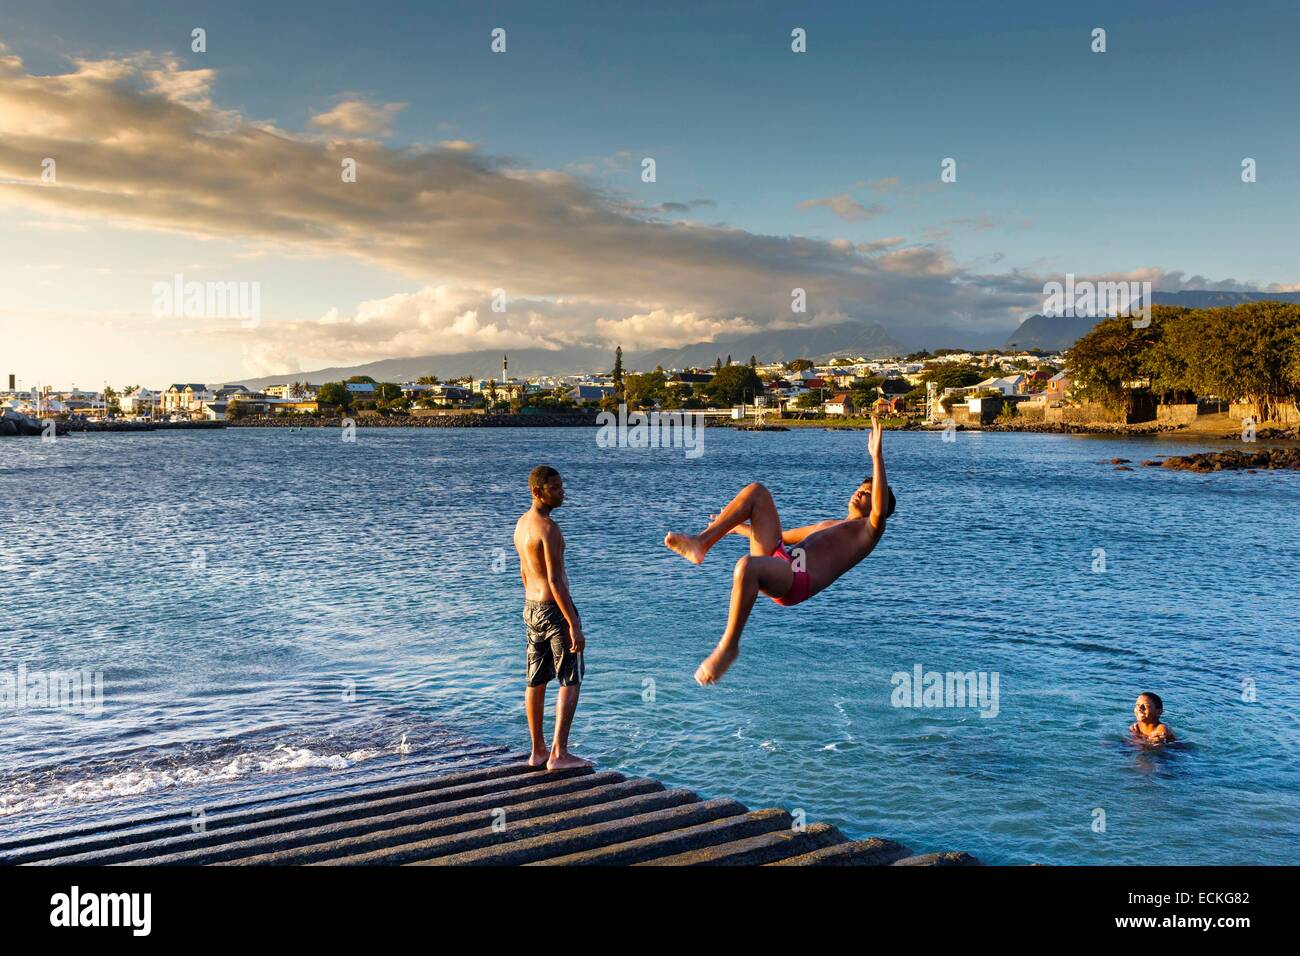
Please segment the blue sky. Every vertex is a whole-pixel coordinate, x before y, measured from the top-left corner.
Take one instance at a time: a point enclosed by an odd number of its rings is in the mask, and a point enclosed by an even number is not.
[[[1294,94],[1295,4],[6,3],[0,38],[30,77],[68,73],[71,61],[176,55],[176,70],[209,70],[208,95],[214,107],[278,129],[310,134],[313,118],[343,103],[400,104],[387,130],[372,132],[391,156],[472,142],[477,156],[528,171],[559,171],[610,203],[649,207],[705,199],[672,219],[762,235],[939,251],[958,278],[1135,273],[1290,286],[1300,281],[1294,236],[1300,211],[1300,124]],[[276,303],[265,333],[286,322],[274,347],[247,369],[247,343],[194,350],[176,340],[173,360],[180,366],[163,377],[220,377],[272,366],[341,360],[347,342],[294,352],[293,343],[332,309],[354,318],[360,303],[444,285],[479,288],[454,267],[338,252],[296,255],[278,238],[224,226],[205,236],[202,223],[180,235],[155,217],[124,224],[121,214],[40,229],[16,209],[27,195],[0,198],[0,277],[29,284],[16,273],[18,264],[94,269],[93,285],[75,278],[14,293],[8,308],[64,309],[71,323],[110,305],[118,340],[150,272],[197,265],[239,279],[237,265],[250,242],[280,242],[261,255],[267,301]],[[651,316],[610,330],[645,330],[659,311],[762,324],[771,319],[750,302],[707,301],[685,290],[660,302],[631,281],[617,289],[581,289],[543,274],[520,280],[525,296],[587,298],[587,323]],[[932,305],[904,290],[868,302],[839,293],[826,314],[898,322]],[[108,376],[160,376],[170,360],[162,348],[134,363],[123,347]],[[992,281],[997,307],[984,320],[1014,326],[1016,315],[1036,310],[1002,298],[1016,281]],[[958,160],[958,182],[938,185],[939,160]],[[488,52],[490,30],[507,29],[507,54]],[[790,53],[790,29],[807,29],[808,53]],[[1242,157],[1258,161],[1258,183],[1240,182]],[[658,181],[640,182],[640,158],[655,157]],[[190,30],[207,29],[208,52],[189,51]],[[1107,30],[1107,53],[1090,51],[1094,26]],[[27,365],[51,377],[61,369],[26,355]],[[915,255],[907,267],[934,275],[936,264]],[[473,347],[475,336],[451,336],[449,351]],[[680,322],[687,338],[708,328]]]

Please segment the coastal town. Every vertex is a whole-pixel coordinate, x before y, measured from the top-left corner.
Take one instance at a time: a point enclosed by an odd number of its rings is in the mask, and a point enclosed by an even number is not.
[[[415,381],[389,382],[358,373],[336,381],[310,381],[310,372],[261,385],[176,382],[161,388],[138,386],[60,389],[22,382],[11,371],[7,390],[0,392],[0,434],[37,434],[44,427],[71,430],[338,423],[341,419],[369,425],[507,425],[588,424],[600,410],[689,411],[718,424],[780,428],[788,425],[849,423],[880,413],[895,427],[975,428],[996,430],[1138,432],[1189,430],[1252,441],[1257,437],[1288,438],[1300,436],[1300,304],[1261,301],[1205,310],[1157,306],[1142,323],[1120,315],[1104,318],[1064,350],[970,351],[946,348],[885,357],[842,355],[774,362],[718,355],[711,367],[635,370],[625,366],[622,347],[613,348],[608,369],[567,375],[512,375],[509,354],[502,355],[499,378],[419,376]],[[1260,349],[1260,336],[1276,340]]]
[[[840,357],[821,362],[802,358],[783,363],[761,362],[755,356],[742,365],[719,356],[715,367],[631,371],[622,369],[621,352],[614,354],[610,371],[564,376],[513,377],[507,355],[502,356],[502,376],[483,379],[460,377],[443,381],[432,375],[406,382],[382,382],[360,374],[338,382],[286,381],[254,389],[244,384],[173,383],[159,388],[140,386],[59,389],[37,385],[25,387],[11,374],[8,389],[0,392],[0,408],[44,420],[111,422],[236,422],[247,419],[333,416],[344,412],[385,417],[468,414],[560,412],[617,406],[725,412],[731,418],[853,418],[883,399],[890,416],[970,423],[1012,404],[1031,411],[1065,405],[1071,385],[1060,352],[975,353],[953,349],[886,358]]]

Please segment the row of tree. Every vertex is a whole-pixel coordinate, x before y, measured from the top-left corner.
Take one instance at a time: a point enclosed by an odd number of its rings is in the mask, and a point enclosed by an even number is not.
[[[1194,309],[1153,305],[1149,325],[1126,317],[1103,320],[1076,342],[1067,355],[1067,367],[1074,380],[1075,395],[1113,407],[1131,408],[1145,389],[1163,404],[1208,397],[1253,402],[1261,422],[1275,418],[1278,408],[1293,404],[1300,395],[1300,304],[1262,301],[1214,309]]]

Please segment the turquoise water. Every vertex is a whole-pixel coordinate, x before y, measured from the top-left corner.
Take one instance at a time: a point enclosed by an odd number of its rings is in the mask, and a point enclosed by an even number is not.
[[[680,449],[598,449],[594,429],[366,430],[346,445],[335,431],[233,430],[0,441],[0,673],[86,669],[104,674],[100,715],[37,707],[1,713],[0,832],[17,832],[105,807],[182,805],[228,782],[271,788],[322,773],[487,743],[523,748],[521,587],[510,539],[532,465],[547,461],[564,471],[570,499],[557,516],[568,538],[570,578],[588,632],[587,679],[572,744],[603,765],[757,805],[799,808],[856,836],[889,835],[919,850],[966,849],[993,863],[1292,863],[1300,846],[1300,693],[1294,601],[1300,473],[1186,475],[1153,468],[1120,473],[1100,461],[1203,450],[1212,444],[1037,435],[888,433],[885,449],[899,510],[877,552],[821,596],[790,610],[760,598],[736,665],[719,687],[699,689],[691,673],[722,632],[731,566],[745,542],[727,540],[698,568],[661,547],[666,529],[695,530],[746,481],[763,480],[791,525],[842,513],[848,495],[869,470],[863,432],[708,433],[704,456],[688,461]],[[998,675],[998,708],[892,706],[892,674],[922,669]],[[1125,740],[1137,692],[1157,690],[1180,744],[1158,752]]]

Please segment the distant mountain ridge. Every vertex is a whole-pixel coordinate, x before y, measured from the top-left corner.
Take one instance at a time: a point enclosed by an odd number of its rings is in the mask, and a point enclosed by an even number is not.
[[[898,353],[903,348],[878,324],[851,321],[823,327],[763,331],[680,347],[637,353],[625,360],[630,366],[649,371],[658,366],[673,368],[712,366],[719,356],[725,361],[728,355],[736,362],[747,362],[751,354],[764,362],[787,362],[797,358],[823,358],[843,355],[879,357]]]
[[[1006,339],[1002,349],[1039,349],[1045,351],[1061,351],[1068,348],[1096,325],[1099,320],[1091,317],[1051,316],[1036,314],[1029,317]],[[1227,292],[1208,290],[1187,290],[1178,292],[1152,292],[1152,304],[1179,306],[1197,309],[1227,307],[1255,301],[1276,301],[1300,304],[1300,292],[1267,293],[1263,292]]]
[[[852,321],[806,329],[765,330],[673,348],[624,353],[624,365],[629,371],[712,366],[718,357],[746,363],[752,354],[763,362],[787,362],[796,358],[825,359],[842,356],[883,357],[934,348],[1066,350],[1097,323],[1094,319],[1036,315],[1028,316],[999,346],[1000,333],[915,323],[892,334],[878,323]],[[230,380],[257,389],[270,385],[303,380],[316,385],[365,374],[379,381],[411,381],[431,374],[443,379],[464,375],[480,378],[501,377],[502,350],[493,349],[454,354],[381,360],[359,365]],[[512,377],[556,376],[612,370],[614,358],[613,347],[572,346],[560,349],[507,349]],[[1230,306],[1253,301],[1273,300],[1300,304],[1300,292],[1225,292],[1206,290],[1152,293],[1153,303],[1198,308]]]
[[[295,381],[305,381],[316,385],[364,374],[380,381],[412,381],[422,376],[434,375],[444,379],[466,374],[478,378],[500,377],[503,353],[509,356],[509,374],[521,378],[612,370],[615,349],[577,346],[556,350],[534,349],[483,350],[456,354],[382,360],[361,365],[232,380],[253,389]],[[718,357],[746,363],[752,354],[763,361],[787,361],[802,357],[818,359],[842,354],[880,356],[895,354],[903,350],[877,323],[847,322],[815,328],[762,331],[676,348],[624,353],[624,366],[630,371],[651,371],[657,366],[672,368],[712,366]]]

